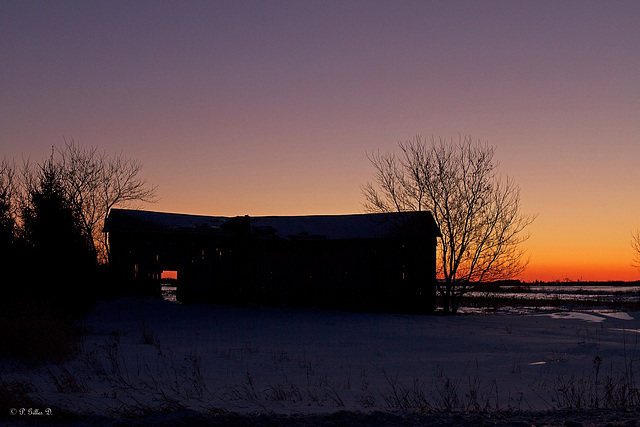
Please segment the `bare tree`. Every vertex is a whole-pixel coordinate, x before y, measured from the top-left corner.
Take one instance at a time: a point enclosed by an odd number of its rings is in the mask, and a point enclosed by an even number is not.
[[[632,233],[631,242],[631,244],[634,254],[632,266],[640,270],[640,229],[635,231],[635,233]]]
[[[154,202],[156,198],[157,187],[148,185],[147,180],[139,176],[143,166],[140,161],[126,157],[121,153],[110,155],[100,151],[95,147],[85,147],[72,140],[56,151],[58,163],[62,171],[65,188],[68,192],[68,196],[81,221],[84,231],[91,241],[100,262],[108,262],[109,250],[107,235],[103,232],[104,224],[112,208],[117,206],[124,207],[136,202]]]
[[[15,236],[16,218],[16,205],[15,201],[16,195],[15,165],[5,158],[0,163],[0,244],[4,248],[8,250],[9,244],[13,242]]]
[[[400,155],[373,153],[369,159],[374,168],[374,183],[369,182],[361,188],[366,200],[364,206],[367,211],[376,212],[430,210],[443,235],[438,250],[438,290],[442,297],[445,312],[456,313],[459,306],[460,298],[475,287],[478,283],[513,278],[522,273],[529,261],[520,245],[529,237],[522,232],[534,220],[534,216],[521,214],[519,188],[511,178],[502,179],[497,171],[497,165],[493,160],[495,149],[487,144],[474,143],[469,136],[460,137],[457,143],[441,139],[432,139],[429,144],[419,136],[412,140],[399,144]]]

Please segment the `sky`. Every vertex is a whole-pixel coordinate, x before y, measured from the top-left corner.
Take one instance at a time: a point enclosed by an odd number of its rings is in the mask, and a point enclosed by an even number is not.
[[[501,173],[519,184],[523,213],[537,214],[525,246],[531,259],[523,280],[639,280],[640,272],[632,266],[631,232],[640,227],[640,1],[141,1],[0,1],[0,158],[41,160],[48,156],[52,145],[61,146],[67,139],[111,153],[121,152],[144,163],[142,175],[158,188],[159,202],[141,208],[161,211],[213,215],[287,215],[363,213],[361,186],[372,179],[373,170],[366,153],[396,151],[399,142],[421,135],[458,139],[460,133],[493,145]]]

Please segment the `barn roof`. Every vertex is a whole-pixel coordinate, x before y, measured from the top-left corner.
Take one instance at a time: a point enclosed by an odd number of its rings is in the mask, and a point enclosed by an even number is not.
[[[235,217],[207,216],[135,210],[113,209],[110,214],[105,227],[106,232],[190,232],[220,234],[228,233],[232,229],[236,231],[243,227],[249,233],[259,235],[269,235],[286,239],[333,239],[337,240],[354,239],[371,239],[396,237],[400,235],[440,235],[439,230],[430,212],[375,213],[365,214],[333,215]]]

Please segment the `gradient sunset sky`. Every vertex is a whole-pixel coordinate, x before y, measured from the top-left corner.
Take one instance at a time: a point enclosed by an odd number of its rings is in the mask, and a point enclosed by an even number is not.
[[[464,133],[495,146],[501,172],[520,184],[523,212],[537,214],[527,246],[532,261],[522,279],[638,280],[640,274],[631,264],[630,232],[640,228],[640,1],[12,1],[0,0],[0,154],[21,163],[23,156],[39,161],[47,157],[52,145],[64,145],[64,137],[112,153],[121,152],[144,162],[143,176],[158,187],[160,202],[140,207],[153,210],[212,215],[278,215],[363,213],[361,187],[374,173],[365,153],[397,149],[397,143],[418,135],[455,138]]]

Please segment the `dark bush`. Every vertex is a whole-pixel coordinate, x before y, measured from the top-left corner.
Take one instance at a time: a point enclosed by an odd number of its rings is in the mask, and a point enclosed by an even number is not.
[[[47,361],[58,363],[73,357],[77,350],[80,336],[80,331],[73,323],[70,317],[62,315],[45,302],[22,299],[13,301],[10,305],[5,304],[0,315],[0,358],[20,360],[32,363],[38,363]]]

